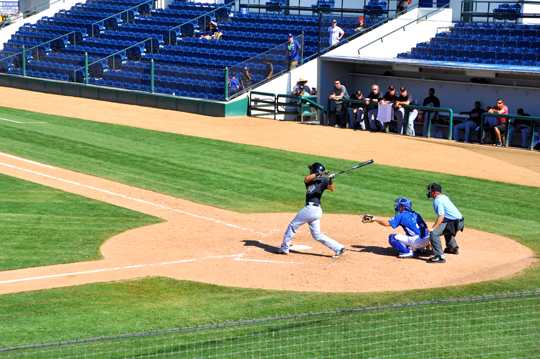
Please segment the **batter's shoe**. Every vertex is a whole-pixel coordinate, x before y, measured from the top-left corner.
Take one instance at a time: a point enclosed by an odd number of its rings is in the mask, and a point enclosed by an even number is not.
[[[452,254],[457,255],[459,254],[458,247],[454,248],[448,248],[448,247],[444,249],[444,253]]]
[[[430,258],[427,263],[445,263],[446,261],[444,256],[435,256],[431,258]]]
[[[336,252],[334,256],[331,257],[335,259],[341,258],[340,257],[346,250],[346,248],[344,247],[339,250],[337,251]]]
[[[288,255],[289,253],[284,251],[284,250],[280,248],[278,249],[277,249],[276,253],[279,254]]]
[[[409,251],[410,252],[405,253],[401,253],[397,256],[400,258],[409,258],[414,257],[414,252],[411,248]]]

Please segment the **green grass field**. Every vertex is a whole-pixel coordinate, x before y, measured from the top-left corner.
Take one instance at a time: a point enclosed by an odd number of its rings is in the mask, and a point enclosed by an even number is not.
[[[112,236],[130,229],[164,221],[160,219],[105,203],[7,176],[0,174],[0,214],[2,218],[0,253],[0,271],[100,259],[99,246]]]
[[[48,124],[23,125],[0,121],[0,151],[49,164],[209,205],[244,213],[297,211],[303,203],[304,191],[302,179],[307,173],[307,165],[315,161],[323,162],[329,171],[338,171],[370,158],[360,158],[355,162],[224,142],[2,108],[0,117],[20,121],[42,121]],[[540,266],[536,265],[514,277],[457,287],[385,293],[303,293],[231,288],[160,278],[148,278],[118,283],[104,283],[0,296],[0,346],[129,332],[227,319],[252,318],[382,304],[410,302],[486,293],[538,288],[540,283]],[[539,188],[373,164],[338,178],[336,193],[324,196],[325,212],[357,214],[363,212],[389,216],[393,215],[393,200],[398,197],[410,197],[414,208],[428,221],[434,221],[431,201],[425,201],[425,186],[431,182],[439,183],[465,216],[469,227],[510,237],[540,253],[540,210],[538,206]],[[86,236],[87,249],[59,246],[57,255],[74,261],[96,249],[105,237],[105,231]],[[155,218],[138,217],[118,209],[118,224],[123,223],[125,229],[115,225],[111,230],[118,231],[155,222]],[[60,241],[69,241],[73,234],[69,221],[60,218],[53,223]],[[31,212],[31,208],[15,205],[2,208],[3,219]],[[109,224],[116,221],[104,217],[102,209],[95,209],[95,218]],[[17,221],[11,231],[28,231],[25,221]],[[31,203],[36,196],[31,191],[20,198]],[[51,264],[29,260],[24,266]],[[28,233],[28,238],[40,238],[42,233]],[[96,206],[88,200],[76,206]],[[87,212],[79,207],[73,213]],[[2,226],[2,239],[8,234]],[[4,176],[1,183],[10,180]]]

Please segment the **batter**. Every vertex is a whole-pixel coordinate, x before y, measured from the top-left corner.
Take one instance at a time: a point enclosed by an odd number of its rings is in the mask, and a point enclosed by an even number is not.
[[[334,193],[335,187],[333,182],[334,174],[332,174],[327,178],[321,176],[329,173],[321,163],[316,162],[309,166],[310,174],[304,180],[306,188],[306,205],[296,216],[290,223],[285,233],[281,246],[277,251],[278,254],[288,254],[292,238],[296,235],[297,228],[306,223],[308,223],[312,237],[328,247],[336,253],[332,257],[337,259],[345,252],[346,248],[341,244],[325,235],[320,232],[320,219],[322,215],[321,202],[320,200],[323,192],[327,189]]]

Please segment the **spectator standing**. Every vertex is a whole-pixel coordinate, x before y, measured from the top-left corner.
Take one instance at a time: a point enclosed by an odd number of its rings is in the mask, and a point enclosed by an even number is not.
[[[414,101],[412,95],[408,93],[406,87],[400,87],[400,95],[396,101],[395,110],[395,114],[397,121],[397,134],[403,134],[403,122],[405,115],[405,108],[401,107],[404,105],[409,105],[414,104]],[[415,136],[414,121],[418,114],[418,109],[410,109],[407,123],[409,136]]]
[[[362,130],[365,130],[365,124],[363,120],[364,110],[364,105],[356,103],[351,103],[350,107],[352,111],[350,113],[351,118],[350,122],[355,131],[359,128]],[[351,99],[356,100],[363,100],[363,94],[359,89],[357,92],[351,95]]]
[[[266,69],[265,76],[265,80],[269,80],[273,74],[274,70],[273,71],[273,66],[271,62],[269,57],[265,57],[263,60],[264,65],[265,63]]]
[[[344,128],[346,127],[346,112],[342,101],[335,101],[336,106],[335,109],[336,123],[335,127],[339,127]],[[334,84],[333,93],[328,97],[331,99],[338,100],[344,98],[349,98],[349,95],[345,86],[340,83],[342,82],[338,79],[336,79]]]
[[[231,96],[237,93],[240,89],[240,83],[238,79],[236,79],[236,72],[232,72],[231,74],[231,78],[229,81],[229,96]]]
[[[374,132],[378,129],[375,124],[375,120],[378,112],[378,103],[384,98],[380,91],[377,84],[372,85],[372,90],[369,94],[365,99],[366,105],[366,110],[369,122],[370,122],[370,131]]]
[[[409,3],[410,5],[410,0],[398,0],[398,2],[396,12],[397,13],[396,16],[397,17],[406,13],[408,8]],[[402,14],[399,14],[400,13]]]
[[[474,109],[469,112],[460,112],[459,115],[468,114],[470,118],[465,122],[458,124],[454,126],[454,130],[453,137],[455,141],[459,141],[459,131],[464,129],[465,133],[464,142],[469,143],[470,135],[470,131],[480,126],[481,120],[481,116],[486,111],[482,109],[479,101],[476,101],[474,105]]]
[[[493,144],[500,147],[503,146],[502,137],[501,135],[506,132],[506,118],[497,117],[497,125],[493,126],[486,127],[491,133],[492,141],[497,141]],[[503,99],[498,98],[495,106],[488,111],[490,113],[504,114],[508,114],[508,107],[504,103]]]
[[[338,26],[337,25],[337,20],[333,19],[331,25],[328,29],[329,37],[329,46],[333,46],[337,45],[343,36],[344,35],[344,31]]]
[[[360,32],[364,31],[365,26],[364,21],[364,17],[359,17],[358,19],[358,23],[355,29],[356,32]]]
[[[245,90],[251,87],[252,85],[252,77],[250,73],[249,75],[249,69],[246,67],[245,66],[243,74],[241,75],[240,80],[242,85],[242,89]]]
[[[288,39],[289,43],[287,44],[286,55],[286,59],[287,67],[288,71],[289,71],[297,67],[299,59],[300,59],[300,52],[301,46],[299,42],[295,39],[292,33],[288,33]]]
[[[509,128],[508,135],[508,144],[510,147],[514,133],[521,133],[522,137],[522,143],[521,148],[527,148],[527,136],[530,131],[530,127],[528,125],[528,121],[524,120],[515,119],[512,124],[513,125]],[[517,115],[522,116],[531,116],[528,114],[526,114],[522,108],[517,108]]]
[[[429,259],[427,263],[446,263],[444,253],[459,254],[458,247],[455,236],[458,231],[463,231],[464,225],[464,218],[460,212],[447,196],[442,194],[442,187],[436,183],[432,183],[427,186],[427,197],[433,199],[433,208],[438,217],[432,228],[429,229],[430,235],[430,242],[435,256]],[[444,235],[446,243],[446,247],[443,252],[440,236]]]
[[[430,137],[435,137],[436,129],[436,124],[438,117],[438,112],[428,111],[424,111],[423,137],[427,137],[428,131],[429,123],[431,123]],[[440,107],[440,101],[435,95],[435,88],[430,88],[428,93],[429,95],[424,99],[423,106],[434,107]],[[428,120],[429,117],[429,122]]]

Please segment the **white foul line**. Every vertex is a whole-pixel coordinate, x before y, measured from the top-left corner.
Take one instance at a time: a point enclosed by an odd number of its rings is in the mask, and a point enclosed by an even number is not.
[[[146,267],[160,265],[175,264],[179,263],[192,262],[197,260],[195,259],[186,259],[188,260],[183,260],[171,262],[167,262],[154,264],[149,264],[135,265],[123,267],[119,267],[103,269],[87,271],[68,273],[59,274],[36,277],[25,278],[17,279],[12,280],[0,281],[0,284],[19,282],[34,280],[63,277],[68,276],[79,275],[90,274],[109,271],[113,271],[127,269]]]
[[[10,280],[0,281],[0,284],[4,284],[28,281],[35,280],[39,280],[53,278],[65,277],[69,276],[91,274],[110,271],[124,270],[129,269],[148,267],[155,266],[177,264],[181,263],[194,262],[199,260],[208,258],[215,259],[227,258],[232,257],[236,257],[234,260],[250,261],[261,262],[276,263],[293,264],[302,264],[300,263],[290,262],[274,261],[247,259],[243,259],[244,254],[236,254],[232,255],[210,256],[199,259],[189,259],[176,261],[164,262],[152,264],[144,264],[110,268],[86,271],[67,273],[58,274],[16,279]]]
[[[44,123],[48,123],[46,122],[21,122],[7,119],[1,118],[0,119],[1,120],[11,122],[19,124],[30,124],[41,123],[39,124]]]
[[[22,161],[30,163],[44,167],[53,169],[56,167],[48,165],[33,161],[22,158],[4,153],[0,152],[0,155],[8,157]]]
[[[60,178],[42,173],[22,168],[8,164],[0,162],[0,165],[2,165],[19,170],[35,174],[60,181],[75,185],[94,190],[119,197],[138,202],[153,206],[164,209],[173,211],[198,218],[208,220],[231,227],[243,230],[248,231],[261,235],[266,236],[265,233],[258,232],[254,230],[235,225],[211,218],[187,212],[173,208],[161,205],[144,200],[124,195],[95,187]]]

